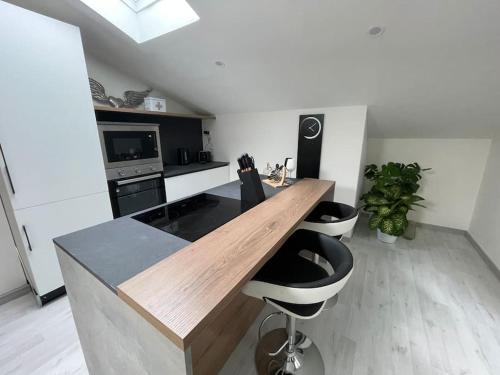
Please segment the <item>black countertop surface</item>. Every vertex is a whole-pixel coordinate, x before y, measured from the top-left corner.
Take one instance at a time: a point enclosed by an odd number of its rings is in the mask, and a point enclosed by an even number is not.
[[[64,251],[90,272],[115,293],[118,285],[150,267],[191,243],[190,242],[130,218],[134,215],[123,217],[56,238],[53,241]],[[240,181],[238,180],[207,190],[207,193],[240,200]],[[263,183],[266,199],[278,193],[284,188],[275,189]]]
[[[186,165],[166,165],[164,168],[164,172],[165,178],[168,178],[186,174],[198,172],[216,168],[223,167],[229,165],[229,162],[212,161],[207,163],[193,163]]]

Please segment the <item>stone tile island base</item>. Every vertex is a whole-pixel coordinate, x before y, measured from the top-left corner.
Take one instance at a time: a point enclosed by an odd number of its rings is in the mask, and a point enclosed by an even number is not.
[[[184,352],[162,334],[72,258],[56,246],[57,253],[73,315],[88,369],[90,374],[144,375],[161,374],[192,374],[191,356],[190,351]]]
[[[190,347],[185,352],[178,347],[94,276],[60,248],[56,246],[57,253],[73,315],[88,369],[90,375],[154,375],[158,374],[183,375],[217,374],[261,311],[264,305],[261,301],[239,294],[229,306],[223,310],[211,325],[204,329]]]

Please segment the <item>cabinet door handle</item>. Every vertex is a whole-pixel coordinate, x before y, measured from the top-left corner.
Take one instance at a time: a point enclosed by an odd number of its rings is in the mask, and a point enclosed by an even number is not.
[[[6,172],[9,182],[11,189],[13,194],[15,194],[15,190],[13,184],[10,174],[6,159],[1,144],[0,145],[0,150],[5,166]]]
[[[25,224],[24,226],[23,224],[22,228],[24,232],[25,236],[27,240],[28,245],[28,249],[31,251],[33,251],[30,240]]]

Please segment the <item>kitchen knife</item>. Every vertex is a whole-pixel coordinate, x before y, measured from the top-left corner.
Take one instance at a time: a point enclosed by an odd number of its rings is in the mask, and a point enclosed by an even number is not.
[[[241,171],[243,171],[244,167],[243,166],[243,159],[242,161],[243,156],[241,156],[241,157],[237,159],[238,164]]]
[[[245,154],[246,159],[246,163],[248,167],[248,168],[252,169],[254,168],[253,157],[251,157],[247,154]]]
[[[249,167],[247,158],[246,154],[244,154],[241,159],[242,159],[243,170],[246,171]]]
[[[251,161],[248,155],[249,154],[245,154],[245,164],[248,169],[252,168],[251,167]]]

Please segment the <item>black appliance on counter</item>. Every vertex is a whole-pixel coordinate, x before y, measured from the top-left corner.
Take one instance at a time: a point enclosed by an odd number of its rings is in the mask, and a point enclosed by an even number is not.
[[[145,175],[128,179],[112,180],[108,181],[108,185],[114,219],[120,217],[127,215],[166,203],[166,196],[164,178],[163,173],[154,173],[156,174]]]
[[[186,148],[178,148],[177,151],[178,161],[178,165],[186,165],[191,163],[190,151]]]
[[[186,240],[193,242],[240,215],[243,211],[239,200],[205,193],[197,195],[144,212],[132,217],[134,219]]]
[[[204,164],[212,161],[211,152],[209,151],[199,151],[198,156],[198,162]]]

